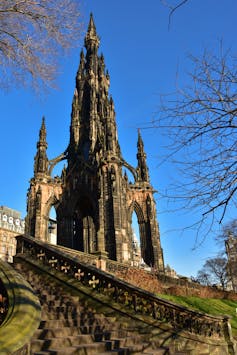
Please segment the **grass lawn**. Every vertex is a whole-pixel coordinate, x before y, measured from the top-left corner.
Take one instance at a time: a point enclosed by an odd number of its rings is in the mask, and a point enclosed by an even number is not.
[[[231,317],[231,324],[233,336],[237,337],[237,312],[236,314],[237,306],[237,301],[228,300],[222,299],[205,299],[197,297],[193,297],[177,296],[159,294],[158,297],[169,300],[177,304],[203,312],[213,315],[227,315]]]

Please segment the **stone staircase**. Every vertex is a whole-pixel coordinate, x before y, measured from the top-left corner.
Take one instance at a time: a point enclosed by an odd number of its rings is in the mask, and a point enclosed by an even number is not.
[[[30,284],[39,298],[42,308],[41,322],[38,330],[35,332],[30,345],[30,354],[38,355],[59,354],[86,354],[90,355],[97,354],[139,354],[156,355],[170,354],[169,349],[161,346],[155,341],[151,341],[151,328],[136,320],[119,313],[113,309],[89,297],[81,292],[77,292],[64,283],[48,274],[43,272],[20,258],[16,258],[14,264],[15,269],[22,274]]]
[[[134,354],[205,355],[236,355],[236,347],[232,334],[228,316],[218,317],[191,310],[158,297],[153,293],[132,285],[111,273],[110,264],[106,262],[106,271],[109,264],[108,272],[101,270],[100,265],[92,265],[79,255],[71,253],[30,237],[19,236],[17,242],[17,255],[14,259],[15,267],[32,286],[42,305],[42,313],[40,327],[27,338],[28,352],[18,352],[13,355],[37,354]]]

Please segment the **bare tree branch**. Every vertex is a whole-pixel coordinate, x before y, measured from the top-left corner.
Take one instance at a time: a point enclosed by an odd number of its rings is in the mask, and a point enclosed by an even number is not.
[[[166,96],[161,97],[159,113],[153,123],[153,127],[160,129],[169,143],[166,148],[168,152],[163,161],[168,159],[174,164],[181,175],[181,180],[170,186],[168,196],[172,199],[182,201],[184,208],[194,209],[199,215],[200,222],[206,221],[210,214],[221,223],[229,208],[237,205],[237,96],[237,81],[236,58],[228,51],[224,53],[221,47],[219,55],[215,55],[206,51],[201,58],[190,57],[194,69],[190,74],[190,85],[178,91],[170,97]]]
[[[59,58],[63,54],[70,48],[79,44],[79,36],[81,32],[79,5],[77,0],[6,0],[1,2],[0,7],[0,88],[6,88],[14,86],[30,85],[37,89],[40,86],[54,86],[58,67]]]
[[[162,4],[169,8],[170,9],[168,21],[168,27],[170,30],[171,23],[171,19],[175,11],[189,1],[190,0],[183,0],[178,2],[178,4],[176,1],[175,5],[171,5],[170,2],[168,2],[164,0],[160,0]]]

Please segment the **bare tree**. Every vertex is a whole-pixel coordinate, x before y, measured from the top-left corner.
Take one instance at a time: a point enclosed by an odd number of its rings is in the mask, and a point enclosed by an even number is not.
[[[225,290],[229,279],[227,271],[227,259],[223,257],[217,257],[209,259],[205,262],[205,263],[202,269],[198,272],[197,279],[201,284],[207,285],[216,284],[220,284],[223,290]]]
[[[185,207],[198,210],[198,219],[201,223],[211,217],[211,221],[218,220],[221,224],[228,208],[232,206],[236,207],[237,185],[237,91],[237,75],[236,58],[228,51],[224,53],[220,48],[220,55],[215,55],[205,51],[201,58],[190,57],[194,68],[190,74],[190,86],[178,90],[174,95],[161,97],[161,105],[153,126],[165,133],[170,144],[166,148],[168,152],[165,159],[170,158],[182,174],[180,181],[169,189],[168,197],[180,199]]]
[[[209,272],[207,272],[204,268],[200,270],[199,270],[197,274],[197,277],[193,279],[195,280],[193,281],[200,283],[202,285],[207,286],[211,286],[213,284],[211,276]]]
[[[37,87],[39,85],[53,85],[57,71],[57,58],[64,53],[66,49],[78,44],[78,40],[81,29],[79,18],[79,1],[75,0],[5,0],[0,2],[0,88],[6,88],[13,85],[32,85]]]

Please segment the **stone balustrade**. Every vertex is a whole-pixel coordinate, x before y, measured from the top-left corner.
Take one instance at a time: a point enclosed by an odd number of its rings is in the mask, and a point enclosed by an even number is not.
[[[156,295],[138,288],[118,279],[110,274],[103,271],[80,260],[80,257],[64,253],[61,249],[32,238],[20,236],[17,239],[17,252],[25,255],[64,274],[74,278],[83,285],[91,288],[97,292],[107,295],[115,302],[124,306],[129,310],[134,312],[138,315],[149,317],[156,321],[170,324],[173,328],[175,332],[184,331],[197,335],[207,337],[214,339],[219,339],[223,338],[230,342],[232,338],[231,329],[228,317],[213,316],[191,310],[155,296]]]

